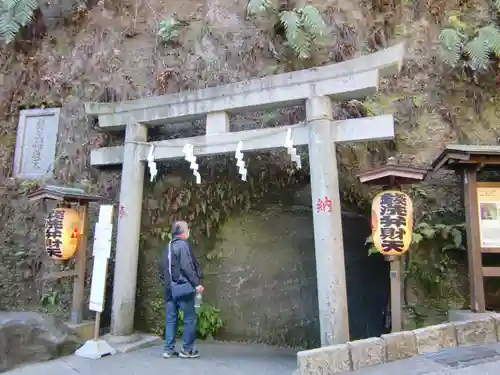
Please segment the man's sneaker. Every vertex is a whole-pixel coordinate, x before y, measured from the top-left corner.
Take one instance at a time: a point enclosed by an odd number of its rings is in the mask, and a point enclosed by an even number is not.
[[[179,353],[175,351],[170,351],[172,352],[164,352],[163,354],[163,358],[171,358],[178,357],[179,355]]]
[[[197,349],[193,349],[189,351],[181,350],[179,354],[179,357],[187,359],[191,359],[198,358],[200,355],[199,351]]]

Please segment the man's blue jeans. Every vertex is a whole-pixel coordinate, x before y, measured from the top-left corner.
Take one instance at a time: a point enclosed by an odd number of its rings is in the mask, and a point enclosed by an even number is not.
[[[166,322],[165,339],[164,352],[173,352],[175,349],[175,342],[177,327],[178,312],[180,308],[183,311],[184,325],[182,341],[182,350],[188,352],[194,349],[194,344],[196,337],[196,320],[195,295],[176,301],[171,299],[166,302]]]

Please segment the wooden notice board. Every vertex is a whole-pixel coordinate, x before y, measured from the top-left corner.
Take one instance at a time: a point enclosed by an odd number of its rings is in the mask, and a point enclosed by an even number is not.
[[[471,309],[477,312],[486,312],[486,306],[484,284],[484,277],[500,277],[500,267],[483,267],[482,254],[489,253],[500,253],[500,182],[476,182],[477,175],[476,171],[469,169],[464,171],[466,176],[464,176],[465,188],[465,195],[467,219],[469,263],[469,275],[471,286]]]

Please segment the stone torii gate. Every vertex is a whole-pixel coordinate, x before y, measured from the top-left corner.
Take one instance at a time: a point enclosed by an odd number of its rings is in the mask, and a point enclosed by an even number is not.
[[[331,200],[333,209],[320,212],[314,210],[313,217],[318,290],[319,315],[322,346],[343,343],[349,340],[346,284],[337,162],[335,142],[382,140],[394,138],[394,124],[392,115],[337,121],[332,121],[332,100],[361,99],[377,92],[380,77],[397,74],[401,68],[405,45],[401,44],[373,54],[336,64],[267,77],[228,85],[117,103],[85,103],[86,114],[97,116],[101,130],[110,131],[125,130],[125,146],[109,147],[91,150],[91,166],[122,165],[120,208],[124,209],[118,220],[112,310],[111,335],[122,339],[133,334],[133,328],[136,291],[140,227],[145,166],[151,145],[155,146],[155,161],[183,158],[182,148],[187,144],[193,145],[195,157],[234,152],[240,140],[243,145],[242,151],[262,150],[283,147],[287,131],[291,129],[294,145],[309,145],[310,173],[313,205],[327,197]],[[305,103],[307,122],[294,125],[235,132],[230,131],[228,114],[246,111],[275,108]],[[147,128],[166,124],[202,118],[206,116],[206,135],[180,139],[171,139],[147,143]]]

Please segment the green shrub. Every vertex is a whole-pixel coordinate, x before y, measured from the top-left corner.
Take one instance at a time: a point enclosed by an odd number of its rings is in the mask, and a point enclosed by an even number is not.
[[[203,304],[197,311],[197,319],[196,330],[197,338],[205,340],[206,339],[214,336],[217,332],[222,327],[224,323],[220,316],[220,312],[221,311],[210,305]],[[182,311],[179,311],[179,314],[177,330],[177,335],[180,337],[183,333],[183,315]]]

